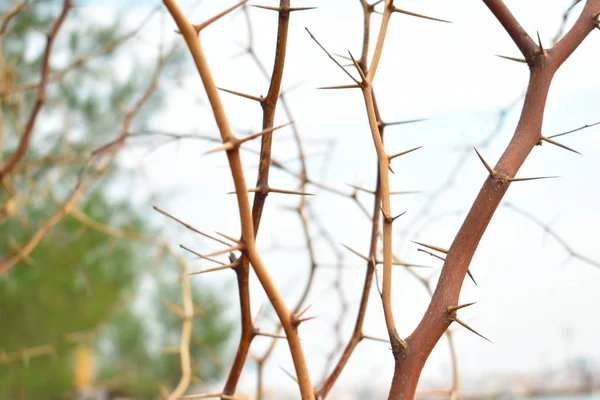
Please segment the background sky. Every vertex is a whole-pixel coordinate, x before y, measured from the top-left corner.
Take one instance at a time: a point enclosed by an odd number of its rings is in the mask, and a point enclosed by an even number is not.
[[[409,211],[395,225],[394,247],[398,255],[409,261],[440,267],[435,259],[417,251],[412,239],[448,248],[487,174],[471,147],[476,146],[492,166],[501,154],[515,129],[528,74],[526,65],[500,59],[494,55],[520,56],[517,47],[481,2],[401,1],[402,8],[452,21],[446,25],[395,14],[374,85],[384,121],[424,118],[428,121],[386,129],[386,149],[392,153],[419,146],[424,148],[393,163],[392,190],[421,190],[419,194],[394,197],[393,212]],[[477,301],[477,305],[460,312],[462,318],[495,343],[491,344],[459,328],[455,336],[463,388],[475,390],[490,376],[511,373],[533,374],[557,367],[572,358],[587,358],[600,369],[599,333],[600,269],[574,258],[540,226],[511,209],[501,205],[480,244],[471,267],[479,286],[465,281],[461,302]],[[360,92],[320,90],[316,87],[349,83],[348,79],[307,36],[306,26],[331,53],[360,52],[362,29],[359,1],[314,0],[293,2],[293,6],[318,6],[316,10],[292,14],[283,87],[309,155],[309,177],[350,194],[348,183],[374,188],[376,158]],[[583,154],[579,156],[548,144],[535,148],[517,176],[523,177],[557,175],[561,178],[512,185],[505,200],[548,224],[575,252],[600,261],[599,230],[600,223],[598,177],[600,154],[600,125],[560,139]],[[155,196],[160,206],[202,230],[239,234],[235,197],[225,194],[234,189],[224,154],[201,155],[215,145],[201,140],[183,140],[160,145],[150,153],[144,146],[133,147],[121,160],[140,177],[122,186],[135,200]],[[364,275],[364,262],[338,246],[335,253],[319,239],[317,282],[309,294],[310,314],[319,317],[302,326],[300,332],[314,380],[318,382],[338,336],[347,339],[353,326]],[[543,133],[548,136],[600,121],[600,82],[597,78],[600,32],[595,30],[556,75],[547,104]],[[282,209],[298,200],[270,195],[267,201],[258,244],[272,275],[291,305],[299,297],[308,273],[308,258],[299,246],[303,236],[297,216]],[[265,95],[269,85],[243,50],[249,41],[246,21],[239,12],[204,31],[201,37],[218,86],[256,95]],[[151,121],[156,130],[219,137],[190,58],[186,55],[187,71],[170,86],[167,111]],[[370,223],[349,199],[311,187],[311,210],[328,229],[333,240],[367,253]],[[387,344],[365,341],[359,345],[337,386],[340,390],[388,389],[394,365]],[[531,36],[539,32],[543,44],[549,47],[570,1],[505,1]],[[393,300],[396,322],[403,337],[411,333],[427,307],[428,297],[420,284],[400,268],[394,274]],[[126,23],[135,26],[157,2],[101,2],[88,0],[81,4],[84,12],[98,24],[120,15]],[[254,8],[250,11],[254,44],[259,57],[269,70],[272,64],[277,14]],[[155,58],[159,41],[180,41],[171,18],[162,10],[139,38],[136,57]],[[260,106],[224,93],[223,100],[233,126],[240,134],[260,130]],[[423,387],[450,385],[450,363],[446,341],[442,340],[427,364],[421,380]],[[267,386],[293,393],[294,384],[278,366],[293,370],[287,347],[280,343],[268,367]],[[229,1],[178,2],[193,22],[200,22],[234,3]],[[297,170],[296,151],[289,128],[275,134],[274,157]],[[213,244],[173,227],[171,222],[157,219],[174,244],[182,243],[202,252],[214,250]],[[231,318],[238,318],[234,273],[198,275],[218,287],[231,303]],[[386,337],[381,305],[374,288],[367,315],[365,334]],[[296,181],[274,169],[270,186],[295,189]],[[257,156],[245,152],[244,159],[249,187],[255,180]],[[253,311],[266,301],[258,282],[252,281]],[[255,378],[250,360],[242,380],[242,389],[252,390]],[[257,326],[265,330],[272,328],[273,312],[267,306]],[[260,337],[253,345],[252,353],[261,354],[268,341]],[[508,113],[498,128],[498,115],[503,108]],[[347,311],[340,314],[340,295],[347,304]],[[371,210],[370,194],[359,198]],[[331,267],[342,255],[344,269]],[[419,273],[436,277],[439,268]],[[339,332],[331,329],[337,319],[342,324]],[[125,71],[131,63],[125,56],[121,65]],[[280,111],[277,122],[289,121]],[[247,148],[258,149],[259,143],[248,143]],[[211,266],[197,260],[198,269]],[[372,17],[376,33],[379,16]],[[276,5],[274,1],[250,3]]]

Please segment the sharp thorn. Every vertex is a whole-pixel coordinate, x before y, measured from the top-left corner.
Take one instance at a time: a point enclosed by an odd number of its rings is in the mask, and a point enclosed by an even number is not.
[[[468,268],[467,273],[468,275],[475,285],[478,286],[478,285],[472,274]]]
[[[197,229],[183,221],[175,217],[169,213],[163,210],[156,206],[153,206],[153,209],[182,225],[188,229],[203,236],[208,238],[225,245],[228,246],[230,245],[228,243],[213,236],[207,234]]]
[[[419,122],[426,121],[429,119],[412,119],[414,120],[409,120],[390,122],[383,122],[381,121],[377,124],[384,127],[388,126],[399,125],[414,123]]]
[[[312,304],[311,304],[307,306],[303,309],[297,313],[296,312],[296,317],[298,318],[302,317],[303,314],[307,312],[306,311],[311,308]]]
[[[423,252],[431,256],[439,259],[445,262],[445,258],[442,257],[438,255],[423,249],[418,249],[419,252]]]
[[[351,84],[349,85],[345,85],[331,86],[319,87],[316,89],[325,90],[329,90],[348,89],[361,88],[361,86],[356,84]]]
[[[425,15],[419,14],[401,9],[398,8],[394,6],[392,12],[396,12],[398,13],[416,17],[429,20],[446,23],[451,23],[453,22],[447,20],[431,17]]]
[[[203,258],[212,257],[224,254],[235,251],[241,250],[243,248],[239,243],[238,245],[232,246],[226,249],[224,249],[213,252],[203,255],[202,256]]]
[[[221,236],[235,243],[239,243],[239,240],[225,234],[217,231],[214,232]]]
[[[415,241],[411,241],[414,243],[419,245],[430,249],[433,250],[447,254],[448,252],[448,250],[440,247],[427,244]]]
[[[214,153],[225,150],[225,151],[229,151],[234,149],[236,146],[231,142],[227,142],[222,145],[218,147],[205,152],[204,155],[208,155]]]
[[[524,178],[508,178],[509,182],[518,182],[535,180],[547,179],[558,178],[561,176],[544,176],[546,177],[542,177]]]
[[[447,308],[448,313],[452,313],[459,310],[470,306],[476,304],[476,302],[470,302],[472,303],[468,303],[460,305],[451,306]]]
[[[244,0],[242,1],[214,16],[202,23],[198,25],[194,25],[194,27],[197,33],[198,33],[209,25],[223,17],[248,2],[248,0]]]
[[[388,158],[390,161],[393,160],[393,159],[403,155],[408,154],[419,149],[423,147],[424,146],[419,146],[402,152],[396,153],[392,155],[389,155]]]
[[[540,141],[544,141],[552,144],[559,147],[577,154],[581,155],[581,153],[560,143],[555,141],[554,140],[547,137],[542,136]]]
[[[227,93],[231,94],[248,99],[256,101],[260,103],[264,103],[264,97],[260,96],[261,97],[254,96],[247,94],[227,89],[219,87],[217,87],[217,89]]]
[[[315,9],[318,7],[284,7],[286,8],[271,6],[257,5],[253,5],[253,7],[268,10],[280,12],[288,12],[302,11]]]
[[[454,317],[453,320],[454,321],[458,323],[465,328],[475,334],[491,343],[493,343],[493,342],[484,336],[479,333],[457,317]]]
[[[216,267],[207,269],[194,272],[188,273],[188,275],[197,275],[211,272],[223,270],[228,269],[232,269],[238,266],[237,262]]]
[[[489,173],[490,175],[495,176],[496,174],[493,168],[487,163],[479,152],[475,147],[473,147],[476,153],[483,164]]]
[[[496,54],[496,56],[504,59],[527,64],[527,60],[521,58],[515,57],[513,57],[501,55]]]
[[[327,51],[310,31],[309,29],[305,27],[305,29],[318,46],[324,51],[327,55],[338,67],[342,69],[347,76],[350,77],[353,82],[360,87],[361,87],[361,82],[360,82],[355,78]]]
[[[341,244],[341,245],[351,252],[358,256],[364,260],[368,262],[371,262],[371,260],[366,256],[362,254],[348,246],[342,243]]]
[[[257,133],[252,134],[243,138],[239,139],[240,144],[254,139],[259,137],[273,132],[289,125],[293,124],[293,122],[288,122],[288,123],[273,127],[265,129]]]
[[[539,31],[535,33],[537,33],[538,43],[540,50],[541,54],[544,56],[546,55],[546,51],[543,46],[541,40],[539,33]]]

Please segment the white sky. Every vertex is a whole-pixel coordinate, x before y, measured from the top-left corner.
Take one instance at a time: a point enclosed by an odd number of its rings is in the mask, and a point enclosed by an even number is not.
[[[405,9],[451,20],[451,25],[394,15],[375,84],[377,99],[385,120],[428,118],[427,122],[391,128],[386,132],[386,147],[391,153],[422,145],[424,149],[395,162],[391,183],[395,190],[422,190],[421,194],[394,198],[393,211],[409,213],[398,221],[394,245],[403,259],[438,266],[435,260],[417,251],[412,239],[448,248],[487,173],[472,151],[454,183],[433,205],[427,217],[418,214],[429,194],[443,183],[464,149],[481,143],[494,128],[498,109],[510,103],[524,89],[527,79],[527,66],[497,58],[494,54],[518,56],[518,49],[480,1],[454,2],[434,0],[400,2]],[[568,358],[586,357],[600,367],[599,332],[600,270],[575,260],[564,262],[567,253],[550,237],[545,238],[542,228],[501,206],[491,223],[470,266],[480,286],[465,281],[462,300],[479,302],[460,315],[495,343],[488,343],[460,328],[455,336],[464,386],[498,373],[536,373],[561,364]],[[299,86],[287,95],[295,118],[308,150],[311,177],[348,192],[346,182],[374,188],[375,156],[360,92],[314,90],[319,86],[348,83],[348,79],[317,47],[304,30],[306,25],[331,52],[359,54],[361,35],[360,8],[357,1],[314,0],[293,2],[293,6],[318,5],[318,10],[292,14],[284,87]],[[576,251],[600,261],[597,172],[600,155],[600,126],[564,137],[562,142],[584,153],[581,157],[547,144],[535,149],[518,176],[561,175],[559,179],[512,185],[505,199],[549,223]],[[147,177],[136,190],[138,197],[151,191],[163,199],[159,205],[202,230],[220,230],[236,236],[239,231],[234,197],[224,194],[233,189],[224,154],[200,155],[215,145],[196,140],[161,147],[152,153],[132,152],[127,164],[140,170]],[[597,78],[600,32],[595,31],[555,76],[544,120],[544,133],[550,135],[599,121],[600,82]],[[296,199],[269,196],[258,242],[265,260],[280,289],[292,305],[306,279],[308,265],[305,253],[295,250],[267,251],[273,243],[296,248],[302,236],[297,216],[281,211],[281,205],[296,204]],[[239,14],[208,29],[202,37],[215,79],[220,86],[256,95],[266,94],[267,84],[247,56],[232,58],[241,50],[234,42],[247,43],[245,20]],[[316,382],[335,340],[332,325],[340,306],[331,285],[337,270],[329,268],[317,271],[317,282],[309,295],[310,313],[319,317],[300,328],[307,358]],[[189,74],[184,79],[186,90],[171,90],[165,111],[152,122],[156,130],[216,135],[216,128],[206,107],[196,100],[206,98],[188,57]],[[349,200],[311,188],[317,195],[310,204],[336,240],[368,253],[369,222]],[[368,388],[386,393],[394,367],[386,344],[365,342],[359,345],[336,388],[353,391]],[[543,2],[543,13],[539,1],[505,1],[531,36],[539,31],[543,43],[548,46],[570,1]],[[413,331],[427,304],[427,296],[417,282],[401,269],[394,276],[393,298],[397,324],[402,336]],[[344,251],[345,263],[342,285],[349,309],[343,320],[343,338],[347,338],[353,326],[364,273],[363,262]],[[251,10],[257,51],[267,67],[271,68],[277,15],[266,10]],[[246,100],[222,95],[233,125],[243,133],[260,128],[260,107]],[[443,339],[422,373],[422,385],[447,386],[450,381],[448,350]],[[280,343],[269,366],[267,386],[294,393],[294,384],[277,366],[293,370],[287,347]],[[496,139],[480,151],[489,162],[494,164],[513,133],[519,110],[513,109]],[[225,272],[196,278],[222,291],[232,306],[231,316],[237,320],[234,274]],[[365,330],[370,335],[386,337],[380,302],[373,288]],[[212,245],[184,231],[172,231],[170,221],[162,221],[174,244],[185,243],[201,252],[214,249]],[[274,156],[279,160],[290,160],[297,155],[289,130],[275,134]],[[234,3],[204,0],[190,17],[197,23]],[[295,188],[297,183],[274,169],[272,180],[273,187]],[[247,153],[244,160],[250,187],[255,179],[256,156]],[[250,360],[240,388],[253,393],[254,378]],[[265,299],[257,282],[252,283],[252,305],[256,311]],[[112,6],[85,5],[98,19],[112,14]],[[335,256],[321,244],[316,261],[331,264]],[[133,26],[147,7],[143,4],[127,14]],[[178,41],[171,18],[165,18],[167,37]],[[251,351],[260,355],[267,341],[259,337]],[[154,31],[147,33],[148,50],[159,35]],[[269,317],[260,320],[259,327],[269,329]],[[458,209],[462,214],[431,219]],[[325,143],[335,139],[335,148],[326,150]],[[360,198],[371,209],[369,195]],[[281,111],[277,121],[288,122]],[[374,33],[380,17],[374,16]],[[258,142],[247,146],[258,150]],[[195,262],[200,269],[208,264]]]

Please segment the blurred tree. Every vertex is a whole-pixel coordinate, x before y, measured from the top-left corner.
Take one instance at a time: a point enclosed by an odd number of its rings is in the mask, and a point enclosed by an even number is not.
[[[124,170],[118,166],[118,156],[131,132],[141,132],[160,105],[161,91],[160,78],[178,73],[180,53],[160,46],[153,57],[134,43],[157,12],[152,10],[138,27],[124,27],[120,20],[101,25],[91,20],[83,8],[70,7],[49,52],[43,36],[54,27],[64,3],[56,0],[0,5],[0,170],[17,151],[32,115],[35,123],[26,151],[0,183],[0,398],[55,398],[74,397],[78,389],[94,386],[140,398],[157,396],[158,386],[175,387],[182,373],[178,355],[161,353],[160,348],[178,346],[182,320],[165,312],[161,303],[166,300],[176,304],[182,300],[180,287],[171,283],[181,268],[153,232],[140,204],[134,204]],[[191,355],[195,376],[205,381],[220,374],[218,355],[232,328],[222,321],[224,304],[207,289],[195,287],[192,300],[198,309],[193,320]],[[48,81],[41,111],[33,113],[38,96],[46,52],[49,56]],[[143,285],[145,294],[138,296],[138,289]],[[133,57],[136,52],[146,56]]]

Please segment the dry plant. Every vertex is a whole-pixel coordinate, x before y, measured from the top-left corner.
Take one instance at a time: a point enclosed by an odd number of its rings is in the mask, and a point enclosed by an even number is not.
[[[230,13],[242,11],[248,18],[248,6],[245,0],[202,22],[190,21],[175,0],[162,0],[187,46],[201,80],[221,138],[220,145],[206,153],[225,152],[235,188],[241,237],[207,234],[163,210],[156,208],[160,213],[224,247],[212,253],[200,254],[189,248],[183,248],[199,257],[217,263],[216,267],[190,273],[201,274],[228,269],[235,271],[241,319],[241,332],[235,356],[222,390],[218,392],[186,395],[193,378],[189,351],[191,334],[189,321],[193,316],[187,265],[181,257],[183,306],[168,306],[182,321],[182,338],[176,353],[181,357],[182,379],[174,390],[161,389],[164,398],[208,398],[237,399],[237,388],[254,339],[266,335],[271,341],[264,354],[251,356],[258,365],[257,399],[264,396],[264,367],[279,340],[286,341],[293,361],[294,373],[288,373],[296,381],[301,399],[323,399],[328,396],[358,345],[363,339],[389,342],[394,360],[394,372],[389,391],[389,399],[411,399],[415,397],[421,371],[438,341],[445,335],[450,343],[453,376],[451,387],[441,394],[459,398],[459,381],[452,326],[458,325],[487,340],[458,316],[458,311],[475,303],[458,304],[465,276],[475,281],[469,270],[473,256],[486,229],[511,184],[552,177],[515,177],[534,147],[544,142],[574,151],[550,136],[542,136],[542,121],[552,78],[561,66],[594,29],[599,28],[600,0],[587,0],[576,22],[566,33],[559,32],[555,45],[545,49],[540,39],[531,37],[501,0],[482,0],[522,53],[522,58],[504,57],[529,67],[530,76],[519,120],[513,136],[496,165],[492,166],[478,150],[473,149],[488,175],[449,248],[419,242],[422,251],[444,261],[438,280],[424,278],[411,269],[420,266],[401,260],[393,251],[393,228],[402,218],[392,210],[392,196],[407,192],[394,192],[390,186],[390,173],[394,159],[415,151],[418,147],[400,151],[387,149],[384,144],[385,127],[418,121],[384,122],[375,95],[375,80],[394,15],[424,19],[426,23],[445,23],[449,22],[403,9],[392,0],[359,1],[363,14],[363,39],[360,54],[335,55],[307,29],[312,40],[349,80],[347,84],[320,88],[361,93],[377,163],[377,178],[374,191],[355,185],[349,192],[326,185],[309,175],[304,145],[294,121],[289,123],[298,150],[299,172],[272,154],[273,135],[285,125],[275,126],[276,112],[280,106],[290,122],[294,120],[282,87],[287,54],[290,19],[298,12],[310,11],[313,7],[294,7],[289,0],[280,0],[278,6],[254,5],[278,16],[278,24],[273,66],[269,72],[255,52],[250,30],[247,52],[270,83],[266,96],[252,95],[217,86],[203,48],[203,31]],[[336,267],[341,274],[344,254],[311,206],[311,188],[349,199],[371,220],[367,255],[346,246],[348,251],[362,260],[366,268],[358,310],[351,310],[340,288],[341,278],[336,279],[335,287],[344,313],[356,313],[350,338],[338,338],[331,355],[340,353],[339,358],[329,357],[332,362],[319,385],[312,380],[298,326],[314,317],[308,316],[309,305],[305,304],[318,266],[315,242],[317,238],[325,242],[338,259]],[[300,221],[304,238],[303,248],[308,252],[310,275],[295,304],[288,303],[274,281],[256,243],[268,194],[299,196],[297,205],[291,208]],[[431,300],[421,320],[410,335],[402,338],[396,327],[397,313],[393,311],[392,290],[393,268],[396,264],[405,267],[430,294]],[[262,110],[262,131],[243,137],[235,136],[219,91],[258,103]],[[17,148],[0,169],[0,179],[15,173],[27,149],[49,77],[47,65],[43,67],[41,83],[36,85],[37,99]],[[278,327],[272,333],[258,329],[250,304],[250,274],[255,273],[277,316]],[[26,257],[47,229],[71,210],[84,183],[78,183],[73,193],[32,240],[20,246],[16,256],[0,264],[0,272],[10,269],[17,261]],[[365,320],[371,289],[375,282],[380,296],[388,338],[377,338],[365,333]],[[156,84],[153,80],[137,104],[125,112],[121,134],[117,139],[92,153],[93,159],[103,156],[110,160],[129,134],[131,121]],[[256,183],[249,188],[241,154],[245,143],[257,139],[261,142]],[[442,192],[450,187],[456,171],[461,168],[470,153],[464,153],[446,182],[425,201],[418,213],[419,219],[427,215]],[[514,209],[548,231],[572,256],[597,267],[597,262],[576,252],[560,236],[530,214]],[[298,188],[279,188],[271,186],[269,177],[272,166],[297,179]],[[46,53],[50,53],[53,40],[69,7],[66,0],[64,10],[49,35]],[[358,198],[358,193],[369,193],[373,198],[370,212]],[[516,108],[516,101],[500,112],[498,126],[502,125],[509,109]],[[382,14],[378,28],[373,27],[371,19],[374,14]],[[230,256],[227,264],[213,258],[223,255]],[[97,167],[93,176],[101,174],[106,167]],[[341,316],[334,329],[339,333]],[[11,17],[10,13],[4,18],[3,27]],[[162,63],[157,63],[158,75]],[[485,148],[489,138],[479,148]],[[376,38],[373,49],[371,37]]]
[[[278,338],[286,340],[293,360],[296,380],[302,399],[326,398],[359,342],[364,339],[377,339],[364,334],[364,321],[370,289],[377,274],[377,265],[382,265],[381,283],[377,282],[395,365],[389,399],[414,399],[421,371],[436,344],[445,333],[451,344],[454,376],[452,387],[445,393],[458,398],[458,376],[450,326],[455,323],[484,338],[457,316],[459,310],[472,304],[458,304],[462,285],[477,247],[491,219],[511,184],[552,177],[515,177],[533,148],[543,141],[574,152],[551,137],[542,136],[541,131],[546,101],[553,77],[560,67],[594,29],[599,27],[600,0],[588,0],[572,28],[560,36],[553,47],[545,48],[538,37],[532,39],[501,0],[482,0],[510,36],[522,54],[522,58],[506,57],[529,67],[530,77],[520,118],[513,137],[495,166],[490,165],[478,150],[474,149],[488,175],[449,249],[419,242],[425,252],[444,261],[442,271],[432,291],[429,280],[414,274],[432,295],[429,306],[413,333],[403,338],[396,329],[392,298],[392,266],[398,264],[411,267],[394,256],[392,242],[394,224],[402,214],[395,215],[391,208],[390,174],[394,159],[419,148],[390,153],[384,146],[383,135],[387,124],[382,120],[375,97],[374,82],[393,15],[400,14],[441,22],[446,21],[401,9],[391,0],[374,2],[360,1],[363,11],[363,39],[361,55],[335,56],[307,29],[312,39],[350,80],[348,84],[321,89],[359,91],[362,95],[375,151],[377,155],[378,178],[373,192],[356,186],[350,195],[310,179],[307,175],[306,158],[296,130],[295,134],[300,156],[301,172],[297,173],[272,157],[272,137],[280,127],[273,126],[276,107],[282,105],[286,114],[291,115],[282,94],[281,84],[285,63],[289,22],[295,13],[312,7],[293,7],[288,0],[281,0],[279,6],[255,5],[260,8],[276,12],[279,18],[274,62],[271,73],[267,73],[254,52],[251,41],[248,51],[271,82],[266,96],[255,96],[228,89],[223,91],[260,103],[263,111],[261,132],[240,138],[234,134],[203,49],[203,29],[239,7],[246,7],[246,0],[199,24],[192,23],[174,0],[163,0],[187,45],[203,84],[222,139],[222,145],[209,152],[225,151],[235,187],[241,230],[241,238],[214,239],[226,245],[222,250],[200,256],[207,259],[222,254],[230,254],[231,263],[200,272],[207,272],[231,268],[237,275],[241,315],[241,335],[236,355],[222,392],[187,396],[183,398],[235,398],[237,385],[254,337],[266,334],[256,328],[250,308],[249,275],[252,267],[277,315],[284,337],[278,332],[268,335],[275,338],[264,356],[257,357],[259,372],[257,399],[264,395],[262,369]],[[372,220],[368,255],[347,248],[365,261],[366,267],[363,291],[353,331],[339,358],[319,386],[311,380],[298,328],[301,324],[309,319],[304,301],[312,282],[313,272],[317,265],[308,224],[319,224],[309,212],[306,188],[312,186],[354,199]],[[288,305],[273,281],[255,243],[266,199],[270,192],[301,196],[296,210],[304,228],[311,265],[311,277],[299,302],[293,306]],[[245,142],[261,138],[258,173],[255,187],[248,188],[240,153]],[[299,190],[273,188],[269,185],[270,165],[298,177]],[[370,214],[358,201],[356,194],[360,191],[372,193],[374,200]],[[374,13],[382,14],[378,32],[373,32],[370,19]],[[572,255],[578,254],[566,246],[558,235],[552,234]],[[374,49],[368,49],[372,33],[377,37]],[[254,193],[254,203],[250,204],[249,193]],[[500,116],[500,125],[506,113],[505,109]]]

